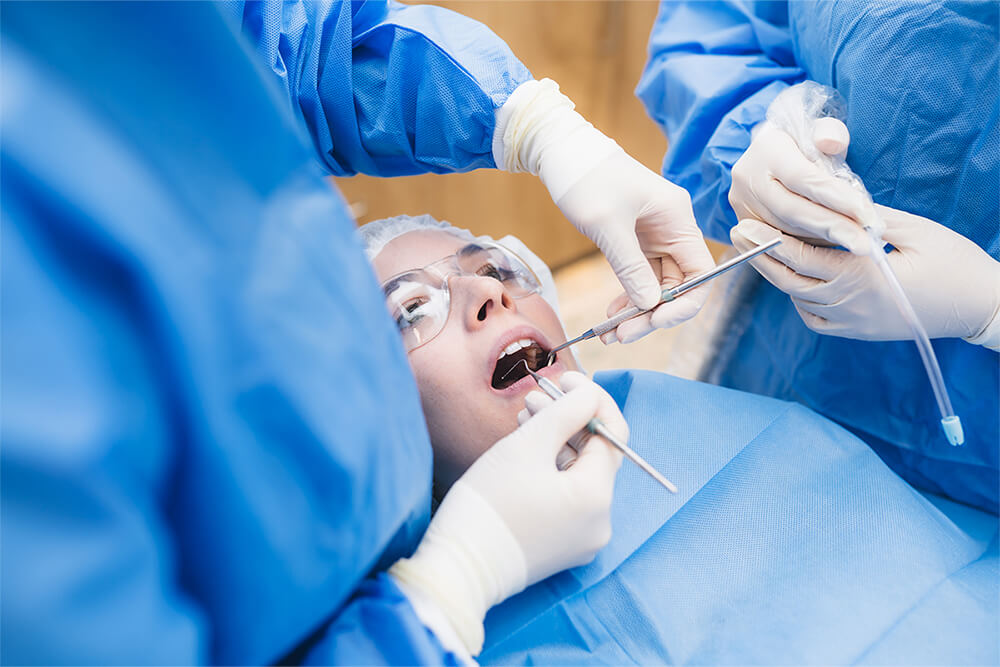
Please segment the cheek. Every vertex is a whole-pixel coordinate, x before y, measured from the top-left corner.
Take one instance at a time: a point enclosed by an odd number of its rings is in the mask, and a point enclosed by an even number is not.
[[[540,295],[533,295],[522,299],[520,309],[524,315],[548,337],[552,343],[565,341],[566,337],[561,321],[548,303]]]
[[[423,410],[434,449],[436,474],[449,485],[491,445],[517,428],[516,413],[524,404],[500,400],[492,395],[485,383],[481,360],[475,360],[467,345],[452,340],[445,330],[437,338],[410,353],[410,363],[417,381]]]
[[[467,348],[456,344],[447,328],[431,341],[409,353],[410,364],[416,378],[425,415],[433,440],[440,441],[445,431],[457,416],[469,409],[464,403],[463,398],[470,395],[473,381],[471,375],[472,363],[462,353]]]

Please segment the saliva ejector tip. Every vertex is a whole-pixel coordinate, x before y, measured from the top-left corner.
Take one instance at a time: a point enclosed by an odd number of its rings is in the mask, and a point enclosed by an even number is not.
[[[954,446],[958,446],[964,444],[964,434],[962,425],[960,419],[957,415],[950,415],[941,420],[942,427],[947,438],[950,444]]]

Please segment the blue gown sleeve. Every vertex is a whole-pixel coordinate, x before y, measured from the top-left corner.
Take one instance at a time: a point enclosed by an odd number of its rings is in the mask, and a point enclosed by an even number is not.
[[[458,657],[444,649],[434,634],[423,626],[409,602],[388,575],[381,574],[376,577],[365,581],[333,621],[319,632],[304,657],[303,664],[314,665],[357,664],[426,665],[462,665]]]
[[[380,176],[454,172],[496,166],[491,151],[496,112],[517,86],[533,77],[502,40],[482,24],[445,9],[432,6],[408,6],[389,0],[317,2],[306,0],[283,2],[268,0],[264,2],[238,2],[231,5],[258,54],[281,82],[294,111],[303,119],[323,162],[334,175],[345,176],[360,172]]]
[[[143,363],[127,322],[105,317],[99,330],[74,303],[87,301],[83,290],[68,289],[63,294],[28,253],[28,244],[14,222],[24,220],[12,199],[7,197],[2,239],[5,253],[4,277],[22,286],[4,301],[4,316],[11,315],[11,325],[5,329],[4,353],[17,350],[4,365],[4,384],[14,389],[6,399],[0,467],[4,606],[0,629],[5,661],[14,664],[198,664],[220,662],[213,648],[216,619],[184,582],[191,565],[182,560],[170,518],[179,454],[169,441],[172,426],[156,381],[156,370]],[[423,625],[399,589],[385,575],[363,582],[320,632],[321,638],[304,658],[321,664],[458,664]],[[23,344],[30,335],[36,345]],[[303,638],[313,629],[302,627]]]
[[[729,243],[729,229],[737,222],[728,201],[732,167],[749,145],[753,126],[764,119],[767,107],[781,90],[805,79],[804,71],[795,63],[786,2],[717,2],[664,0],[650,36],[648,60],[636,92],[652,119],[666,132],[670,142],[663,166],[663,176],[689,190],[698,222],[708,237]]]

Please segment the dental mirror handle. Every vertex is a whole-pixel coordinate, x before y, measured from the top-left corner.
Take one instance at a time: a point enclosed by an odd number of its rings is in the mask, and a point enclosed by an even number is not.
[[[775,238],[735,257],[691,279],[672,287],[666,288],[661,292],[661,301],[652,309],[641,309],[635,306],[625,310],[593,328],[596,336],[600,336],[616,328],[622,323],[637,316],[651,311],[663,304],[671,302],[681,295],[727,272],[733,268],[781,243],[781,238]]]
[[[781,243],[781,238],[775,238],[735,257],[689,280],[672,287],[665,288],[662,292],[660,302],[652,309],[641,309],[636,306],[627,309],[597,325],[583,334],[554,348],[550,353],[550,357],[559,351],[578,342],[600,336],[615,329],[624,322],[656,308],[665,303],[669,303],[688,291],[727,272],[733,268],[772,248]]]
[[[678,493],[677,487],[668,480],[626,444],[620,441],[600,419],[594,418],[588,422],[586,428],[590,433],[602,437],[663,486],[672,493]],[[528,369],[529,374],[533,377],[540,388],[551,398],[555,400],[566,394],[550,380]]]

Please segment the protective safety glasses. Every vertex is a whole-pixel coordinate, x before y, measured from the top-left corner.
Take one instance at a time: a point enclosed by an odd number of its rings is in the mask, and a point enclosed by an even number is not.
[[[513,298],[517,299],[540,292],[540,281],[526,263],[510,250],[494,243],[477,242],[466,246],[453,255],[441,259],[422,268],[403,272],[386,280],[382,286],[390,312],[402,334],[405,348],[409,352],[434,338],[444,327],[450,311],[449,277],[453,275],[486,277],[497,280]]]

